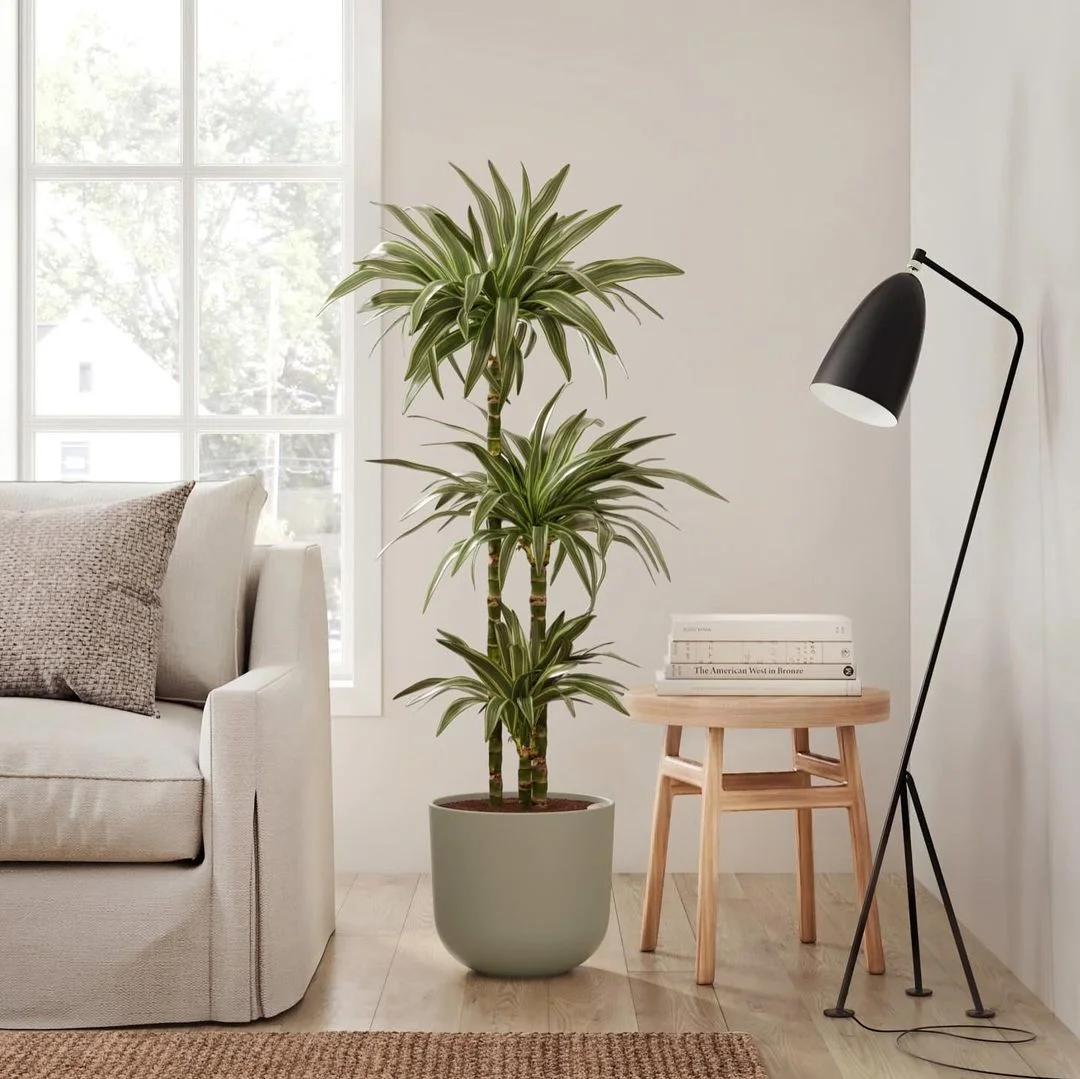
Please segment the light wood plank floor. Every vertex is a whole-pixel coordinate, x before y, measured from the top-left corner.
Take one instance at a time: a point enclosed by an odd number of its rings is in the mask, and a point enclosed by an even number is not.
[[[275,1030],[372,1029],[462,1031],[747,1031],[754,1037],[772,1079],[920,1079],[957,1074],[901,1054],[890,1035],[866,1033],[851,1022],[826,1019],[822,1014],[837,992],[857,911],[852,877],[825,875],[818,878],[818,944],[802,945],[799,940],[793,875],[727,875],[721,879],[715,987],[694,984],[696,878],[677,874],[666,882],[659,946],[651,955],[637,951],[644,877],[618,874],[613,880],[610,931],[596,955],[585,966],[558,978],[508,981],[477,976],[459,965],[441,947],[434,929],[429,878],[412,876],[341,875],[338,882],[338,926],[306,998],[292,1010],[255,1026]],[[888,971],[883,977],[871,977],[860,964],[849,1001],[865,1022],[882,1028],[965,1021],[966,990],[941,906],[924,891],[919,894],[925,980],[935,995],[918,1001],[904,995],[911,978],[905,896],[900,878],[886,877],[879,890]],[[1080,1042],[969,934],[969,947],[984,999],[998,1008],[997,1024],[1023,1026],[1039,1034],[1037,1043],[1016,1048],[922,1038],[916,1048],[951,1063],[1030,1075],[1039,1073],[1080,1079]]]

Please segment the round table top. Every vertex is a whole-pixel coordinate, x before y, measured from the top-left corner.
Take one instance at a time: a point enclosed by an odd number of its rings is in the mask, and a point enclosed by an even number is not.
[[[864,686],[862,696],[659,696],[653,685],[630,688],[622,697],[623,703],[632,718],[644,722],[676,726],[779,729],[846,726],[880,722],[889,719],[890,697],[888,691]]]

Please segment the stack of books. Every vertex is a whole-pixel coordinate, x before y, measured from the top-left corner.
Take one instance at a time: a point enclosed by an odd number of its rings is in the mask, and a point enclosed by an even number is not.
[[[665,667],[657,673],[656,687],[658,695],[776,695],[861,696],[861,684],[855,664],[851,619],[843,616],[804,614],[708,614],[673,616]]]

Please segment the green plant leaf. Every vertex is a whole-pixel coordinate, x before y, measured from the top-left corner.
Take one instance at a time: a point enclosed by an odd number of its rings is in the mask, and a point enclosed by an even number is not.
[[[504,244],[508,242],[514,231],[517,213],[513,198],[507,186],[493,163],[489,159],[487,163],[499,205],[501,229],[501,234]]]
[[[455,701],[446,708],[437,728],[436,736],[442,734],[458,716],[468,709],[480,706],[483,702],[483,698],[465,697]]]
[[[437,280],[429,283],[418,294],[410,309],[409,328],[414,334],[418,328],[426,307],[433,297],[447,287],[447,281]]]
[[[538,317],[541,329],[552,353],[568,382],[572,380],[572,367],[568,353],[565,332],[559,320],[551,315],[542,314]]]
[[[488,260],[484,236],[471,205],[467,210],[467,220],[470,236],[472,240],[475,260],[478,266],[482,268],[488,268]]]
[[[539,221],[553,206],[563,186],[570,169],[570,165],[566,164],[545,183],[533,201],[530,215],[533,222]]]
[[[473,342],[469,365],[466,372],[464,387],[466,395],[470,394],[484,375],[495,337],[496,318],[497,310],[492,310],[485,319],[479,332]]]
[[[540,253],[537,260],[538,264],[549,268],[555,266],[567,254],[579,245],[608,220],[622,207],[618,205],[614,205],[596,213],[584,217],[559,237],[548,242]]]
[[[595,312],[579,298],[570,294],[553,290],[544,290],[532,295],[530,303],[542,305],[554,312],[564,321],[573,325],[611,354],[615,354],[615,347]]]
[[[487,270],[469,274],[465,279],[463,288],[462,311],[463,317],[468,318],[476,301],[480,295],[488,272]]]
[[[505,363],[509,359],[518,312],[518,300],[514,297],[500,297],[496,303],[495,314],[494,353]]]
[[[405,208],[389,203],[375,203],[381,208],[390,213],[398,223],[402,225],[410,234],[426,248],[433,259],[442,266],[445,271],[453,267],[447,253],[436,240],[414,220]]]
[[[559,271],[564,275],[603,304],[609,309],[613,309],[614,305],[608,296],[583,273],[570,266],[565,266]]]
[[[492,197],[485,191],[462,170],[451,162],[451,166],[467,186],[475,199],[480,210],[490,247],[492,260],[495,260],[495,253],[502,248],[504,242],[499,217],[499,212]]]
[[[640,279],[682,275],[684,271],[673,264],[661,260],[649,258],[631,258],[600,260],[588,263],[580,267],[581,274],[589,278],[596,287],[603,288],[628,281]]]

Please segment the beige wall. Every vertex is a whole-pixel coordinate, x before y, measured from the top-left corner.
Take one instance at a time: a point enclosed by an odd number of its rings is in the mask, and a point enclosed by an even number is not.
[[[646,414],[650,430],[678,432],[666,447],[670,461],[697,472],[732,500],[728,506],[675,490],[668,505],[683,529],[663,536],[675,580],[653,588],[635,561],[615,560],[600,606],[597,634],[641,666],[628,679],[648,682],[663,653],[668,615],[677,610],[830,610],[854,617],[864,677],[893,691],[899,716],[892,727],[866,730],[864,760],[875,822],[891,775],[908,698],[908,438],[906,429],[880,433],[849,422],[814,403],[806,387],[822,354],[857,299],[908,255],[908,16],[906,0],[675,0],[661,5],[611,0],[552,0],[545,4],[500,0],[385,0],[384,196],[463,209],[462,189],[446,162],[480,173],[488,156],[512,173],[523,160],[536,179],[571,161],[564,207],[626,205],[588,250],[599,255],[655,254],[682,265],[686,277],[643,286],[667,317],[639,328],[626,316],[613,324],[631,377],[615,376],[607,401],[592,370],[582,362],[569,399],[612,421]],[[388,870],[427,867],[426,800],[484,785],[485,759],[477,724],[465,718],[435,741],[435,711],[409,712],[388,700],[384,718],[336,721],[335,752],[338,853],[342,869]],[[619,869],[643,869],[660,733],[597,710],[552,721],[552,787],[606,794],[617,801],[616,860]],[[431,640],[436,624],[481,639],[483,606],[464,579],[447,586],[424,617],[422,595],[442,542],[433,535],[407,539],[385,557],[384,671],[387,696],[422,675],[453,669]],[[734,870],[790,870],[793,824],[786,814],[746,814],[723,825],[723,865]],[[413,456],[432,431],[400,415],[402,354],[395,343],[385,355],[385,453]],[[733,737],[728,758],[733,767],[784,767],[789,749],[783,736]],[[820,814],[819,859],[824,869],[849,866],[842,815]],[[553,384],[546,358],[536,357],[527,400],[507,409],[507,424],[521,428]],[[384,515],[388,536],[418,488],[411,475],[386,476]],[[696,842],[689,799],[677,806],[671,864],[690,868]],[[420,410],[468,420],[464,405],[428,398]],[[560,600],[576,607],[581,597],[568,587]]]
[[[1076,62],[1080,9],[1072,0],[952,0],[914,0],[912,7],[912,214],[914,243],[1014,311],[1025,325],[1027,342],[931,696],[918,754],[917,774],[961,918],[1072,1026],[1080,1031],[1080,827],[1080,792],[1074,774],[1080,748],[1075,652],[1080,626],[1080,440],[1073,417],[1080,408],[1075,352],[1080,346],[1080,72]],[[912,406],[912,662],[917,675],[925,660],[1013,346],[1008,325],[946,284],[926,273],[929,323]]]

